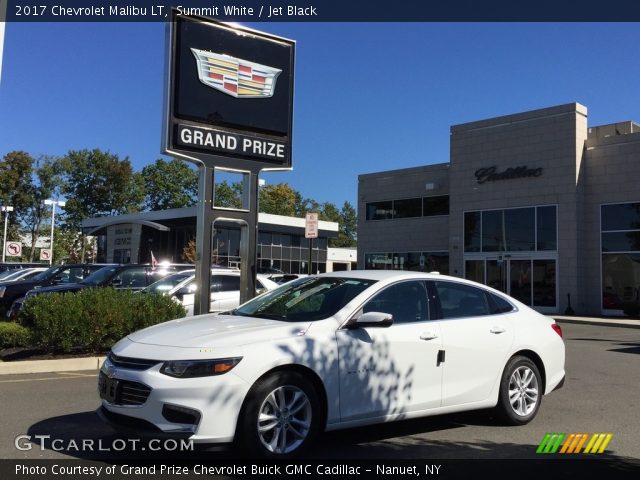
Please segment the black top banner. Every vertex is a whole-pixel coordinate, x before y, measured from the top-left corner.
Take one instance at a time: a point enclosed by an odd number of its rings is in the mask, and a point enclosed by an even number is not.
[[[617,22],[640,21],[640,2],[636,0],[611,0],[605,4],[591,0],[579,2],[568,0],[539,0],[533,1],[495,0],[455,0],[451,1],[405,0],[176,0],[168,2],[159,0],[0,0],[0,21],[2,21],[2,6],[7,5],[5,21],[52,22],[78,22],[169,21],[171,7],[175,7],[185,14],[211,17],[220,21],[255,22],[424,22],[438,21],[487,22],[528,22],[567,21],[572,22],[599,21]]]

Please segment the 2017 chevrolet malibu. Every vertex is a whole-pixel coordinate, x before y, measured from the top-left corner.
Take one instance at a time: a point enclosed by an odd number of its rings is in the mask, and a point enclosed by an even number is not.
[[[300,453],[322,431],[459,411],[496,407],[503,420],[512,425],[526,424],[534,418],[545,395],[560,387],[564,380],[565,351],[561,329],[555,322],[498,291],[477,283],[441,275],[392,271],[347,271],[297,279],[250,301],[227,314],[192,317],[160,324],[131,334],[114,346],[99,375],[99,392],[102,399],[101,415],[115,421],[136,419],[164,433],[188,436],[195,442],[240,442],[253,455],[280,458]]]

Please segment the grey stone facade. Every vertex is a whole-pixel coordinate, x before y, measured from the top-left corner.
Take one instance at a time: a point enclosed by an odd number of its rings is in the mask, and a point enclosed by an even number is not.
[[[367,253],[402,251],[443,250],[449,251],[449,270],[451,275],[464,276],[465,260],[471,258],[464,251],[464,212],[555,205],[557,209],[557,251],[545,254],[556,261],[557,302],[555,311],[564,312],[567,307],[567,294],[571,294],[571,304],[576,313],[600,314],[602,293],[600,208],[602,204],[621,202],[640,202],[640,133],[638,124],[630,122],[591,128],[587,124],[587,108],[576,103],[542,109],[452,126],[450,140],[450,163],[361,175],[359,179],[358,204],[358,266],[364,268]],[[423,196],[430,193],[443,195],[449,193],[449,217],[422,217],[391,220],[366,220],[366,203],[384,200]],[[480,183],[476,177],[477,170],[494,167],[497,174],[526,165],[530,175],[519,178],[498,178]],[[424,191],[427,183],[439,185],[437,192]],[[543,253],[533,251],[531,258],[535,258]]]

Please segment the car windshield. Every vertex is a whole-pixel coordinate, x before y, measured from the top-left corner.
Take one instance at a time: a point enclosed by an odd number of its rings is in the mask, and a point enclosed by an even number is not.
[[[152,284],[141,290],[144,293],[164,293],[169,291],[175,287],[181,282],[187,278],[193,275],[193,271],[189,271],[187,270],[170,275]]]
[[[51,267],[46,270],[41,272],[37,275],[29,279],[31,281],[38,281],[45,280],[51,277],[61,269],[60,265],[55,267]]]
[[[116,266],[106,266],[94,272],[81,281],[80,283],[85,285],[98,286],[103,285],[112,275],[120,267]]]
[[[356,296],[375,283],[373,280],[337,277],[309,277],[295,280],[252,300],[232,311],[232,315],[251,316],[293,322],[318,320],[328,318],[336,313]]]

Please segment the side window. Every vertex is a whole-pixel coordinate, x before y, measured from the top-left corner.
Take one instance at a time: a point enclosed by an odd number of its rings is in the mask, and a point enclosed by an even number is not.
[[[394,323],[395,324],[425,321],[429,319],[426,285],[421,281],[406,281],[388,287],[379,293],[366,303],[363,308],[363,313],[374,311],[392,314]]]
[[[514,310],[513,305],[506,300],[499,296],[489,292],[485,292],[489,300],[492,314],[497,314],[510,312]]]
[[[58,272],[54,278],[54,282],[64,284],[80,282],[83,278],[83,272],[81,267],[71,267]]]
[[[119,288],[142,288],[146,286],[146,270],[143,266],[142,268],[137,268],[127,269],[122,272],[114,278],[114,282],[120,280]]]
[[[489,303],[485,291],[468,285],[449,282],[435,281],[435,285],[438,295],[442,312],[443,319],[451,318],[468,317],[490,315]]]
[[[240,277],[233,275],[220,275],[220,291],[240,291]]]

